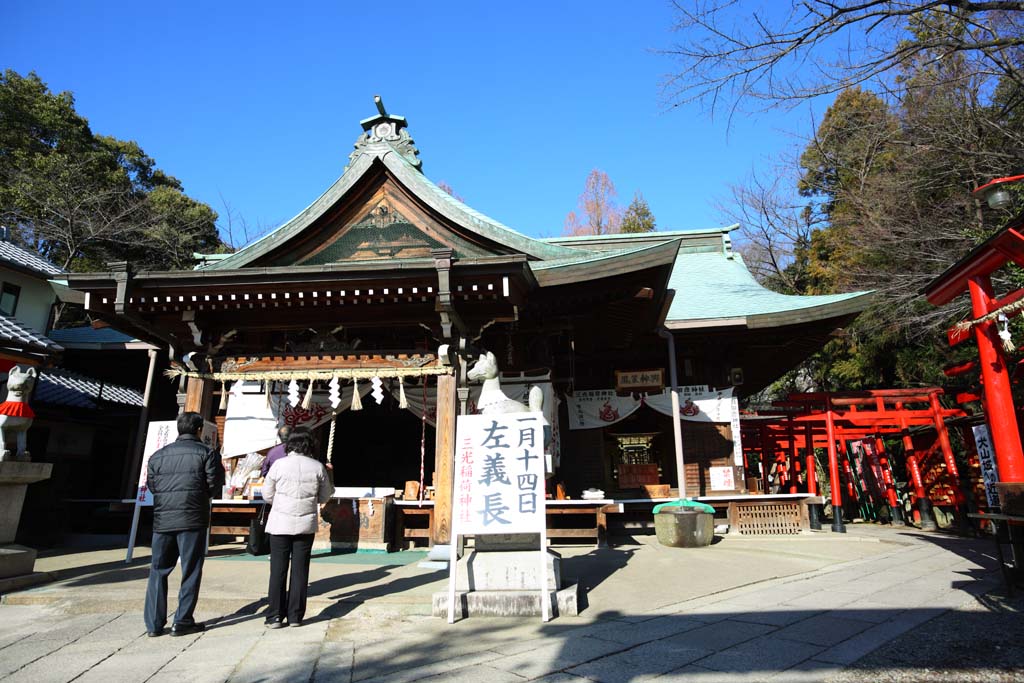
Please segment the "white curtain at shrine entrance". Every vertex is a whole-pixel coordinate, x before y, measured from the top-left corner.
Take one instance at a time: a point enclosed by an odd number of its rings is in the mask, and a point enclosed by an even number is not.
[[[636,397],[632,395],[620,396],[613,390],[576,391],[572,396],[567,396],[570,429],[576,430],[606,427],[626,419],[642,406],[646,405],[659,413],[672,417],[671,392],[667,389],[661,393]],[[733,389],[711,390],[704,386],[692,387],[680,387],[680,419],[684,421],[719,423],[730,423],[732,419]]]
[[[276,393],[271,395],[269,406],[261,382],[242,382],[240,387],[232,387],[227,406],[221,457],[226,458],[239,456],[269,448],[278,443],[277,432],[278,427],[285,424],[295,427],[315,428],[329,421],[331,417],[332,408],[326,391],[314,391],[309,410],[304,410],[300,405],[293,407],[289,405],[286,393],[287,382],[274,382]],[[347,383],[340,388],[341,401],[336,412],[341,413],[350,408],[353,394],[353,383]],[[372,387],[369,381],[360,380],[358,384],[361,401],[365,402]],[[300,399],[305,396],[306,383],[300,382]]]
[[[262,382],[242,382],[241,386],[229,385],[231,391],[227,406],[222,457],[226,458],[239,456],[269,448],[277,444],[277,428],[281,425],[315,428],[329,421],[332,412],[327,392],[319,390],[325,383],[317,382],[309,410],[288,404],[286,382],[274,382],[275,391],[268,406]],[[502,377],[502,391],[510,398],[526,404],[531,386],[540,386],[544,397],[542,411],[552,428],[549,453],[557,461],[559,451],[557,427],[558,403],[548,374],[540,376],[520,377]],[[409,411],[419,420],[424,414],[424,382],[426,382],[426,418],[429,425],[435,426],[437,397],[436,377],[421,377],[414,383],[404,380],[404,391]],[[341,386],[341,399],[337,413],[350,409],[354,385],[350,382]],[[474,383],[470,388],[468,412],[474,415],[482,386]],[[400,386],[397,379],[383,379],[383,389],[390,392],[397,403],[400,399]],[[360,402],[372,401],[370,380],[359,380]],[[299,380],[299,396],[304,397],[308,383]]]

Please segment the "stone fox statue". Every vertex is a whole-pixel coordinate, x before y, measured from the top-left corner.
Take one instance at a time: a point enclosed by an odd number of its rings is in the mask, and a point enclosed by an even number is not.
[[[467,374],[467,378],[471,380],[483,380],[483,385],[477,407],[482,414],[497,414],[534,411],[541,411],[543,402],[543,391],[537,386],[532,387],[529,394],[529,406],[508,397],[501,389],[498,369],[495,356],[491,351],[482,355]]]
[[[37,377],[36,368],[16,365],[9,371],[6,400],[0,404],[0,461],[10,458],[11,453],[7,448],[7,439],[13,433],[16,437],[17,446],[15,460],[30,460],[27,448],[27,432],[33,421],[34,413],[27,403],[27,399],[32,393]]]

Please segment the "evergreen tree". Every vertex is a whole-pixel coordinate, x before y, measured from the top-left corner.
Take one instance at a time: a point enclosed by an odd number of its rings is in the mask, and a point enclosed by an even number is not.
[[[621,223],[621,233],[641,233],[652,232],[656,230],[656,224],[654,215],[651,211],[648,202],[638,190],[635,194],[633,199],[624,212]]]
[[[225,250],[216,227],[217,214],[207,205],[186,196],[179,180],[162,172],[137,143],[95,134],[85,118],[76,113],[72,93],[52,93],[35,72],[23,77],[10,69],[0,75],[0,221],[12,230],[12,238],[66,270],[103,269],[108,261],[130,260],[140,269],[171,269],[192,267],[194,251],[211,252]]]

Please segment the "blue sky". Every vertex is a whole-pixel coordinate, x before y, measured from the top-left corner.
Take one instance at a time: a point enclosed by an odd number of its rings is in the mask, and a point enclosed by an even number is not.
[[[0,68],[37,72],[53,91],[71,90],[95,132],[136,140],[161,168],[183,181],[186,192],[224,213],[224,201],[254,229],[274,227],[301,211],[340,175],[360,129],[358,121],[375,113],[372,95],[381,94],[389,112],[407,117],[428,178],[449,183],[471,206],[533,237],[558,235],[592,167],[608,172],[624,206],[638,189],[647,197],[661,229],[690,229],[723,224],[715,204],[767,157],[794,145],[793,133],[808,134],[811,119],[806,112],[735,118],[730,129],[695,106],[665,110],[658,85],[674,64],[656,51],[683,37],[671,32],[672,10],[663,2],[433,3],[177,3],[67,2],[8,0],[0,33]]]

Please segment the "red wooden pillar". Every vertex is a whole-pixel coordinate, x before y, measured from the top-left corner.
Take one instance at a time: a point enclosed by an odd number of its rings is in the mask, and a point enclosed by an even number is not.
[[[959,478],[958,470],[945,423],[942,417],[942,407],[936,392],[929,394],[929,401],[934,423],[938,434],[940,445],[948,472],[953,479],[958,482]]]
[[[805,449],[808,489],[808,493],[812,495],[817,495],[817,490],[815,452],[813,438],[813,425],[807,424],[805,427]]]
[[[902,506],[895,488],[887,452],[885,448],[884,441],[881,436],[876,434],[875,439],[875,451],[877,455],[882,478],[882,482],[885,488],[886,497],[890,508],[892,524],[896,523],[905,524]]]
[[[843,514],[838,461],[836,446],[836,433],[831,401],[826,398],[826,431],[828,443],[829,463],[829,473],[832,507],[832,528],[835,533],[846,533],[845,525],[842,518]]]
[[[760,436],[761,456],[760,460],[763,491],[764,494],[770,494],[769,475],[769,467],[770,469],[769,457],[772,452],[769,430],[766,425],[762,425],[760,429]]]
[[[925,491],[922,476],[919,465],[919,459],[908,431],[908,423],[905,417],[901,416],[899,422],[902,432],[902,437],[908,473],[913,486],[916,500],[915,516],[922,530],[936,530],[937,528],[930,502]],[[897,403],[897,409],[902,411],[902,403]]]
[[[848,500],[855,501],[857,497],[854,486],[854,476],[850,461],[850,457],[849,440],[845,438],[843,430],[837,430],[837,437],[842,445],[840,459],[842,470],[846,478],[846,485]]]
[[[986,397],[987,417],[992,437],[1000,480],[1006,482],[1024,482],[1024,460],[1011,391],[1009,376],[1000,345],[995,321],[975,325],[974,331],[979,351],[983,388]],[[995,298],[990,278],[986,274],[968,278],[968,289],[970,293],[974,317],[979,318],[993,311]]]
[[[807,490],[809,495],[816,496],[818,493],[815,452],[813,434],[813,425],[808,423],[805,427],[805,452],[807,475]],[[818,503],[808,505],[809,521],[812,529],[820,530],[823,505]]]
[[[789,458],[789,468],[791,477],[789,491],[792,494],[798,493],[798,482],[800,467],[797,451],[795,427],[793,423],[792,416],[788,420]]]

